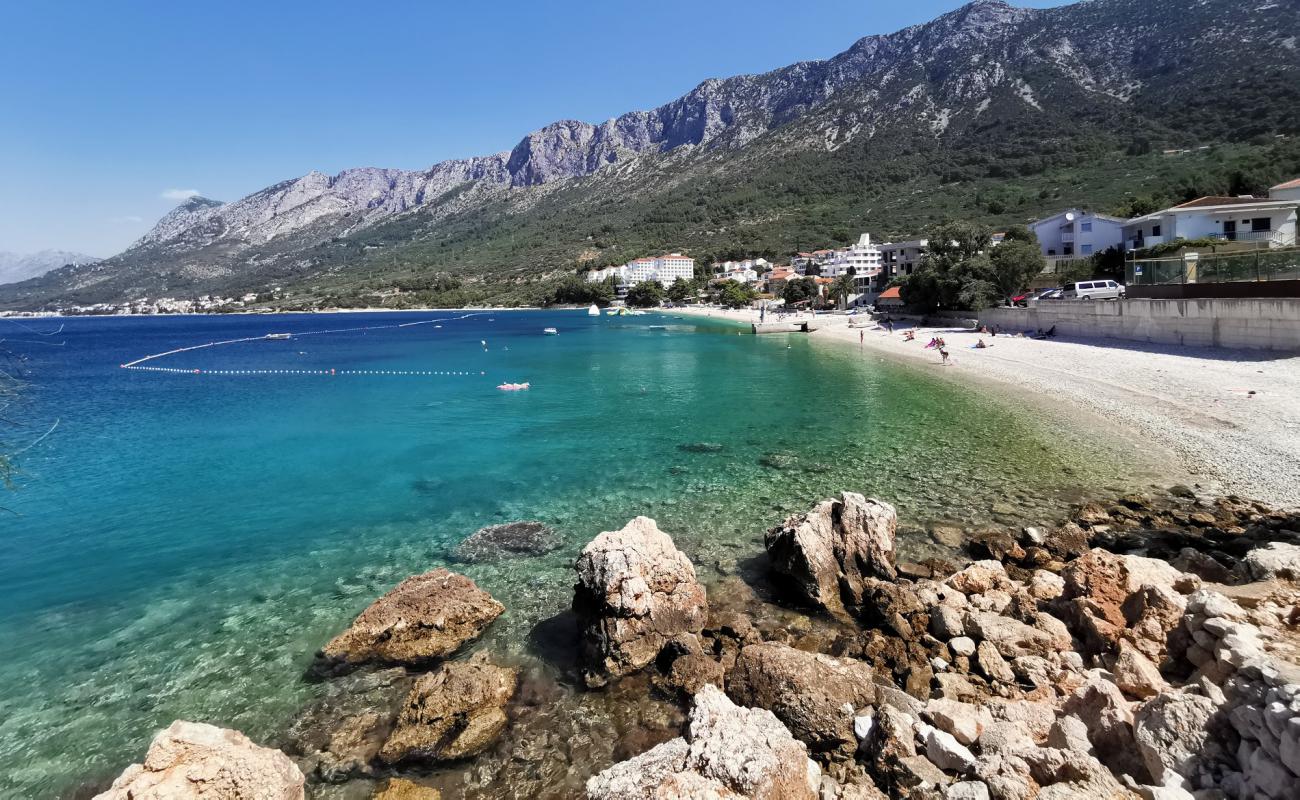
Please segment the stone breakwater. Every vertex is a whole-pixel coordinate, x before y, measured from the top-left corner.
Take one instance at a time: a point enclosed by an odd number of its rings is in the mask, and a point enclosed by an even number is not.
[[[500,663],[476,641],[503,609],[466,577],[441,569],[409,579],[373,604],[323,649],[314,675],[326,682],[320,699],[304,710],[277,750],[256,746],[238,733],[178,721],[102,796],[295,798],[306,790],[316,797],[584,797],[600,800],[671,797],[814,798],[939,797],[1019,800],[1072,797],[1283,799],[1300,796],[1300,516],[1230,497],[1209,501],[1177,487],[1166,496],[1127,495],[1111,503],[1084,503],[1054,528],[981,529],[964,544],[970,561],[899,562],[894,540],[898,517],[890,503],[847,492],[786,519],[766,533],[762,569],[747,582],[731,577],[706,588],[671,536],[646,517],[596,537],[577,560],[573,612],[537,626],[546,670]]]

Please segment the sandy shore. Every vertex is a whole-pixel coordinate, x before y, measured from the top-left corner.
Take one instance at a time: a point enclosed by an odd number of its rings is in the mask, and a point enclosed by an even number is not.
[[[1155,445],[1172,453],[1182,462],[1177,468],[1211,489],[1236,493],[1285,507],[1300,506],[1300,357],[1262,352],[1168,346],[1104,339],[1055,338],[1048,341],[1002,336],[990,337],[951,328],[917,328],[915,341],[905,342],[901,324],[892,335],[879,328],[860,329],[839,325],[810,334],[818,338],[841,341],[937,370],[951,379],[986,378],[1099,415],[1131,434],[1134,449]],[[675,312],[748,323],[758,320],[758,312],[675,308]],[[936,334],[946,340],[952,363],[944,369],[936,352],[924,346]],[[970,349],[981,337],[992,346],[986,349]]]

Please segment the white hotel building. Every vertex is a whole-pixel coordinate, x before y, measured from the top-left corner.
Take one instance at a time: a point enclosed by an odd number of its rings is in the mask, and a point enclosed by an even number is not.
[[[611,277],[616,277],[618,286],[622,289],[647,281],[655,280],[665,287],[672,285],[678,278],[689,280],[694,277],[694,259],[677,253],[672,253],[653,258],[639,258],[622,265],[593,270],[587,273],[587,280],[591,282],[601,282]]]

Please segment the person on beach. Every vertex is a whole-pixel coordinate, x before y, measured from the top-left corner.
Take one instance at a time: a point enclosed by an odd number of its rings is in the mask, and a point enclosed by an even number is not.
[[[860,330],[859,334],[860,344],[864,344],[865,335],[864,331]]]
[[[981,337],[974,346],[973,344],[973,348],[978,349],[984,349],[989,347]]]
[[[949,366],[949,354],[947,350],[942,346],[940,346],[939,351],[942,360],[941,362],[943,366]]]
[[[910,329],[904,332],[904,341],[914,341],[915,337],[915,333],[914,329]]]

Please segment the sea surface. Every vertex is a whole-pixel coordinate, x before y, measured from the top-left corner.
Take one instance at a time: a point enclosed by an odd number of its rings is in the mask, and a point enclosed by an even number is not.
[[[526,657],[530,627],[569,605],[573,558],[585,542],[641,513],[656,518],[709,578],[761,553],[763,530],[840,488],[867,492],[899,506],[903,556],[917,559],[938,551],[923,527],[938,520],[970,525],[1049,513],[1080,493],[1124,482],[1125,468],[1084,433],[1045,419],[1038,410],[914,367],[890,364],[854,346],[783,335],[756,337],[729,323],[664,315],[589,318],[583,311],[450,312],[0,320],[0,336],[29,383],[6,417],[22,426],[3,430],[12,449],[50,434],[19,456],[12,486],[0,498],[0,747],[0,797],[59,797],[108,778],[142,756],[153,734],[176,718],[209,721],[273,741],[318,687],[301,679],[316,650],[365,606],[405,576],[446,564],[455,545],[482,525],[522,519],[542,519],[563,534],[566,547],[539,558],[460,566],[510,609],[492,629],[491,647]],[[129,371],[118,366],[151,353],[272,332],[300,334],[286,341],[259,340],[183,352],[144,363],[185,372]],[[498,391],[506,381],[531,383],[528,392]]]

